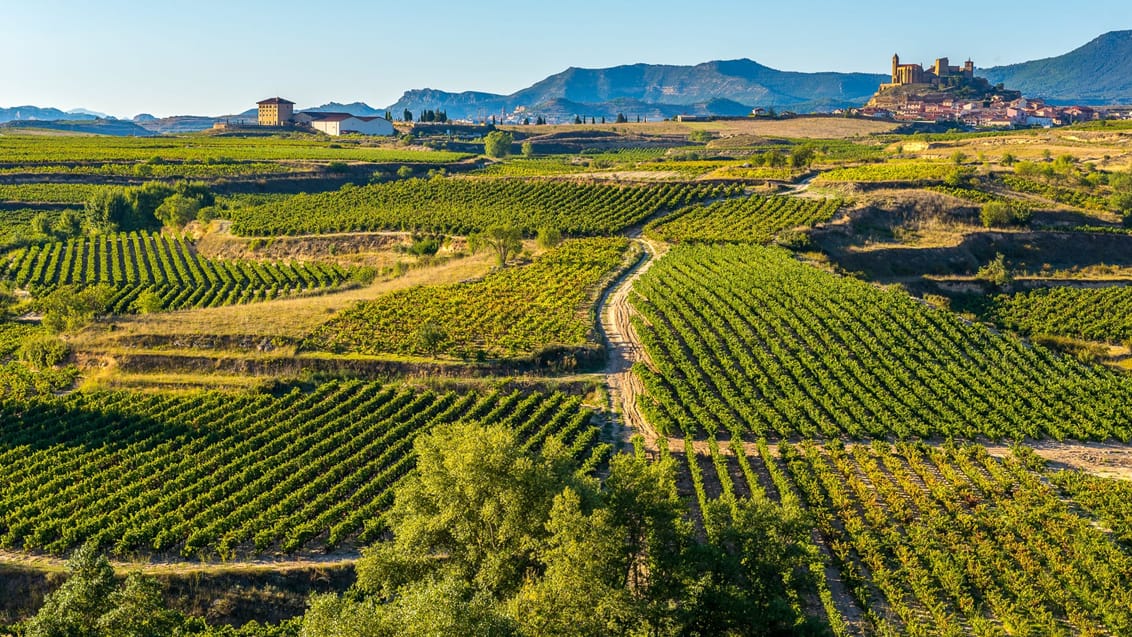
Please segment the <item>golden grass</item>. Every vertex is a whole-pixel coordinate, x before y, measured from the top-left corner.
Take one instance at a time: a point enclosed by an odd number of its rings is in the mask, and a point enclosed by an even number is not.
[[[190,335],[233,336],[277,336],[296,339],[301,338],[336,313],[358,302],[373,299],[385,294],[414,286],[452,283],[483,276],[492,266],[490,255],[480,254],[447,262],[438,266],[414,269],[397,278],[377,282],[369,286],[315,296],[283,299],[257,303],[116,318],[108,327],[104,324],[89,328],[76,336],[71,345],[78,350],[99,349],[136,336],[156,334],[166,336]]]
[[[894,123],[863,119],[832,117],[799,117],[781,120],[759,119],[725,120],[706,122],[681,122],[673,121],[615,124],[567,124],[533,127],[513,126],[501,128],[527,133],[544,134],[586,131],[611,131],[641,135],[686,135],[697,130],[708,131],[723,137],[746,135],[774,137],[825,139],[841,139],[890,132],[898,126]]]

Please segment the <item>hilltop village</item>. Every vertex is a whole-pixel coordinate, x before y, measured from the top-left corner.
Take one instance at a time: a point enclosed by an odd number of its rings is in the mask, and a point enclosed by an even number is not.
[[[1001,85],[993,86],[984,78],[976,77],[974,62],[969,59],[961,66],[951,66],[947,57],[939,58],[926,70],[921,64],[902,64],[898,54],[893,54],[891,82],[883,84],[865,107],[854,112],[865,116],[902,121],[956,122],[967,126],[983,128],[1008,128],[1024,126],[1050,127],[1097,119],[1100,115],[1094,109],[1083,106],[1058,107],[1047,105],[1042,99],[1026,99],[1020,92],[1006,89]]]

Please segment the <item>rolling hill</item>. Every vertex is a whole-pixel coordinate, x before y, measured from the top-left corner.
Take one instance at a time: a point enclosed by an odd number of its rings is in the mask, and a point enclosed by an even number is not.
[[[577,114],[611,117],[622,111],[631,116],[639,114],[669,116],[682,113],[732,115],[748,112],[754,106],[804,111],[863,104],[888,76],[877,74],[853,73],[806,73],[779,71],[746,59],[725,61],[714,61],[692,66],[635,64],[602,69],[570,68],[510,95],[475,92],[451,93],[433,89],[410,90],[389,108],[397,114],[403,110],[444,109],[454,118],[513,111],[517,106],[544,115]],[[564,105],[579,109],[568,113],[561,110]]]
[[[1132,104],[1132,30],[1109,32],[1070,52],[1060,56],[1010,65],[978,70],[978,74],[985,77],[993,83],[1003,83],[1009,88],[1019,90],[1026,96],[1043,98],[1052,103],[1097,105],[1114,104]]]

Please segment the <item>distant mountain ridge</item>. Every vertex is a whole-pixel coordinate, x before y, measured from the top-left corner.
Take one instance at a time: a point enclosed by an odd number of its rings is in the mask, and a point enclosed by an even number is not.
[[[692,66],[636,64],[600,69],[569,68],[510,95],[475,92],[452,93],[434,89],[409,90],[389,108],[396,115],[407,109],[415,113],[425,109],[442,109],[452,118],[479,117],[512,112],[520,107],[536,115],[560,115],[562,104],[571,103],[585,109],[571,114],[612,117],[619,113],[633,116],[643,113],[661,114],[734,115],[747,113],[755,106],[785,110],[807,111],[863,104],[888,76],[878,74],[825,72],[811,73],[780,71],[747,59],[708,62]]]
[[[978,74],[985,77],[993,83],[1004,83],[1006,87],[1019,90],[1028,97],[1039,97],[1056,104],[1108,105],[1117,104],[1132,104],[1132,30],[1109,32],[1070,52],[1059,56],[1010,65],[977,70]]]

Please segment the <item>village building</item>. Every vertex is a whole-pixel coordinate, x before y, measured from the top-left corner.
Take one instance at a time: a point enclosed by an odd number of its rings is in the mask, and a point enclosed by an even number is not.
[[[294,114],[293,109],[295,103],[279,97],[275,97],[257,102],[258,110],[258,124],[261,126],[284,126],[292,123]]]
[[[897,86],[918,85],[940,89],[960,85],[974,79],[974,63],[969,58],[962,67],[949,65],[949,61],[946,57],[936,59],[932,67],[928,70],[924,70],[920,64],[901,64],[898,53],[893,55],[892,62],[891,84],[882,84],[881,89],[892,88]]]
[[[346,113],[330,112],[307,112],[296,115],[296,121],[331,136],[339,136],[345,134],[384,135],[394,135],[394,125],[383,117],[358,116]]]

